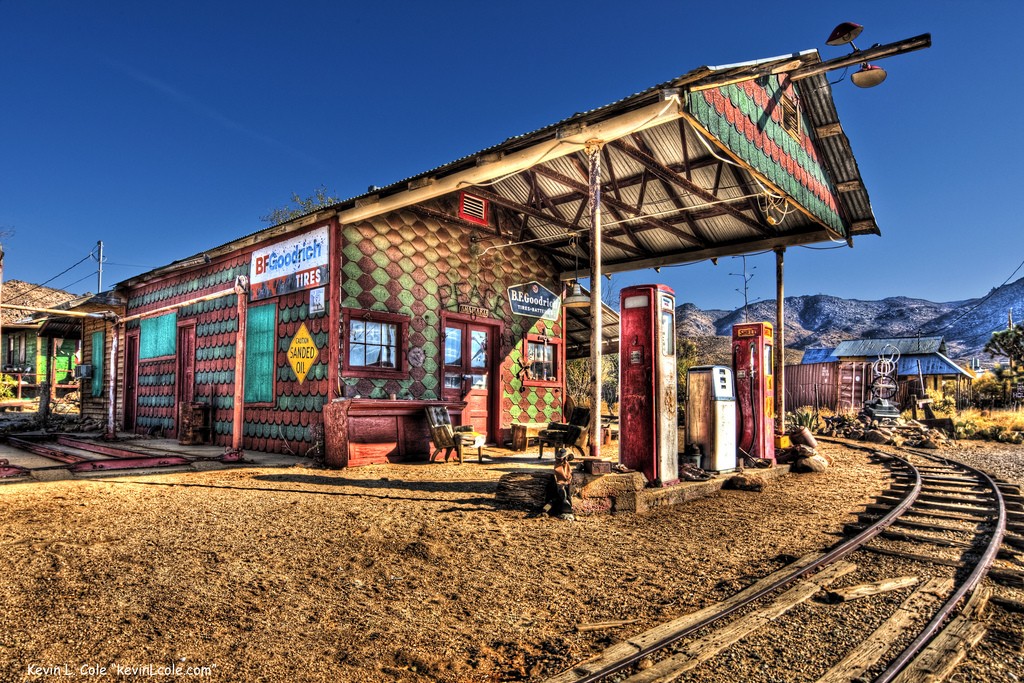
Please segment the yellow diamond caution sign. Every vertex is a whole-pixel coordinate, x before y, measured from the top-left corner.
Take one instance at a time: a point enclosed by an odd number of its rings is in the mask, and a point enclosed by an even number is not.
[[[288,360],[300,383],[303,383],[310,369],[317,360],[319,352],[317,347],[304,323],[303,323],[291,341],[288,351]]]

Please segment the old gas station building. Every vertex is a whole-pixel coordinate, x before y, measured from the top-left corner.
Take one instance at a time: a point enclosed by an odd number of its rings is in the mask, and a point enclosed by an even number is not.
[[[315,443],[327,404],[344,400],[347,444],[344,464],[423,456],[430,446],[421,415],[426,405],[443,404],[460,420],[499,445],[509,438],[512,423],[560,420],[565,402],[565,360],[616,350],[617,323],[599,303],[571,316],[558,304],[576,277],[589,277],[594,301],[600,302],[600,275],[776,249],[780,273],[784,248],[879,233],[855,159],[835,109],[824,65],[815,50],[737,65],[703,67],[607,106],[577,115],[394,184],[214,247],[119,283],[116,290],[126,302],[125,318],[109,334],[84,339],[86,356],[92,343],[105,343],[116,362],[108,380],[115,405],[112,416],[125,431],[190,437],[229,447],[302,455]],[[592,329],[602,341],[590,345]]]

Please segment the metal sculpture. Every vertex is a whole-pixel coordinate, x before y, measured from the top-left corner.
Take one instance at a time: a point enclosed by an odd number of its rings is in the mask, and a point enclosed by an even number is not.
[[[897,419],[900,414],[899,408],[889,400],[895,398],[898,390],[898,364],[900,353],[897,347],[887,344],[872,365],[871,399],[864,404],[864,413],[872,419]]]

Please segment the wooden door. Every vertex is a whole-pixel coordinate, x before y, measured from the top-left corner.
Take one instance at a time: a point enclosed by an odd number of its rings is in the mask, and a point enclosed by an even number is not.
[[[465,401],[467,405],[462,415],[462,424],[473,426],[475,431],[487,435],[488,441],[492,441],[490,411],[493,376],[492,368],[494,335],[491,326],[448,319],[445,323],[444,365],[442,383],[442,399],[446,401]]]
[[[863,362],[840,362],[839,367],[839,394],[837,412],[843,413],[859,411],[866,400],[870,399],[870,364]]]
[[[178,414],[177,427],[180,436],[182,410],[194,401],[195,393],[195,358],[196,328],[194,324],[178,327],[177,352],[177,368],[176,379],[177,389],[176,393]]]
[[[136,403],[138,372],[139,337],[137,333],[126,336],[124,390],[124,430],[128,432],[134,432],[136,427]]]

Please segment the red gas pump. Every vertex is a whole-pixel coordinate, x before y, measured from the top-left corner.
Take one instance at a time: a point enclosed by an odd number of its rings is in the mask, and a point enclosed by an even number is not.
[[[678,481],[677,416],[676,398],[677,380],[675,338],[675,302],[673,290],[663,285],[640,285],[623,288],[620,297],[620,440],[619,462],[626,467],[642,472],[652,485],[666,485]]]
[[[740,452],[751,457],[775,461],[774,444],[774,388],[773,365],[773,326],[768,322],[738,324],[733,326],[732,341],[733,364],[736,390],[737,420],[737,447]]]

